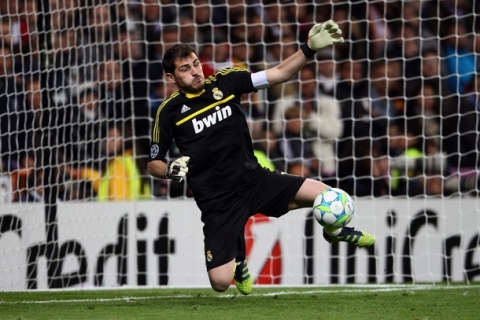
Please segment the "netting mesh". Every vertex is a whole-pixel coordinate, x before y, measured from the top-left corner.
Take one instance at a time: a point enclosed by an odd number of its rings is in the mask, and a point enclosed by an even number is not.
[[[321,51],[291,82],[245,97],[244,105],[259,158],[273,168],[321,180],[344,189],[353,195],[371,197],[476,195],[478,188],[478,53],[480,49],[478,6],[476,1],[449,0],[443,1],[264,1],[204,0],[200,1],[134,0],[127,1],[73,0],[22,0],[2,2],[0,6],[2,43],[0,51],[2,187],[4,201],[40,201],[44,184],[55,185],[55,197],[62,200],[131,199],[130,188],[117,180],[127,181],[138,174],[145,196],[165,198],[190,196],[187,186],[151,179],[145,169],[152,118],[156,109],[176,88],[165,82],[161,65],[162,53],[176,42],[190,43],[197,49],[206,77],[230,65],[257,71],[273,66],[293,53],[306,39],[313,22],[334,19],[343,31],[345,44]],[[102,194],[102,179],[114,159],[133,154],[135,175],[125,169],[114,183],[118,186],[114,194]],[[179,156],[174,147],[169,157]]]

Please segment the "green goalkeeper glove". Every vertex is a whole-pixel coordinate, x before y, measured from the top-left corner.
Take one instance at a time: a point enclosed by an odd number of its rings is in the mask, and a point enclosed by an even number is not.
[[[304,47],[302,49],[307,58],[311,58],[318,51],[328,46],[335,44],[344,42],[344,38],[341,36],[342,32],[339,28],[337,23],[331,20],[329,20],[323,23],[315,24],[310,30],[308,35],[308,39],[306,44],[311,51]]]
[[[172,162],[166,167],[165,172],[164,174],[167,179],[170,179],[175,182],[182,182],[184,179],[188,171],[188,166],[187,166],[190,159],[191,158],[187,156],[183,156],[183,157],[177,159]]]

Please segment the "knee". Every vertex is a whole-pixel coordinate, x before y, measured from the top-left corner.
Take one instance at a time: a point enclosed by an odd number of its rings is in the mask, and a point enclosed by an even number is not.
[[[234,266],[235,261],[233,260],[221,266],[215,268],[208,271],[208,275],[211,286],[214,291],[219,292],[223,292],[227,290],[231,285],[232,281]]]
[[[213,290],[217,292],[224,292],[230,287],[231,281],[231,280],[227,282],[228,281],[215,281],[211,280],[210,283]]]

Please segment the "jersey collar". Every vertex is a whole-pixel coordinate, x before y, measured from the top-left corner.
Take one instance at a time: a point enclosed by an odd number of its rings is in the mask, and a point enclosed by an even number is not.
[[[193,98],[197,97],[201,95],[205,92],[205,89],[204,89],[198,93],[193,94],[189,93],[185,93],[185,96],[190,99]]]

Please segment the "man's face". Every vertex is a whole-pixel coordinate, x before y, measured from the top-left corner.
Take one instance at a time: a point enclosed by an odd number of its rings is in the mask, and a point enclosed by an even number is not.
[[[3,48],[0,47],[0,75],[8,75],[12,74],[12,65],[13,67],[12,55],[9,49]]]
[[[115,90],[122,82],[122,72],[121,67],[118,61],[109,60],[105,62],[103,69],[100,69],[99,80],[105,84],[107,88],[111,90]]]
[[[193,94],[198,93],[203,90],[204,86],[204,81],[205,79],[201,64],[196,54],[192,53],[189,57],[175,60],[175,70],[173,74],[168,73],[167,77],[171,82],[175,83],[180,91],[186,93],[191,93]]]
[[[308,69],[304,68],[304,69],[300,71],[300,85],[301,93],[303,97],[310,97],[315,94],[317,86],[316,76],[315,73]]]

